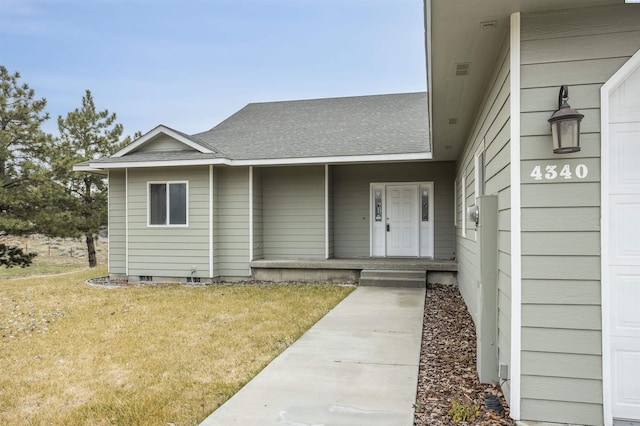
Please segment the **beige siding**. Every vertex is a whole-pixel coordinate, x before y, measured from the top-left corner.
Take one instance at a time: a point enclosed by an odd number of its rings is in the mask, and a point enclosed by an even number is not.
[[[216,173],[217,213],[215,220],[216,237],[214,241],[217,264],[216,276],[227,277],[242,277],[250,275],[249,258],[249,171],[248,167],[233,168],[225,167],[216,167]]]
[[[158,277],[189,277],[193,266],[198,269],[194,276],[209,277],[209,220],[209,195],[208,168],[204,166],[187,168],[154,168],[129,170],[128,193],[129,216],[128,220],[129,248],[129,275],[133,277],[144,275]],[[147,186],[150,181],[162,182],[169,181],[188,181],[188,226],[171,226],[149,227],[147,223]]]
[[[269,259],[290,258],[325,258],[325,197],[324,166],[303,166],[295,167],[263,168],[263,206],[264,236],[264,257]]]
[[[458,260],[458,279],[460,290],[475,321],[477,313],[477,282],[480,276],[479,265],[479,247],[476,240],[475,224],[466,219],[466,229],[462,229],[462,217],[466,212],[466,207],[476,204],[475,181],[475,155],[484,140],[485,164],[485,195],[497,195],[498,199],[498,347],[499,363],[510,365],[511,354],[511,297],[510,194],[510,76],[510,59],[508,39],[505,39],[501,50],[496,60],[496,66],[487,84],[487,88],[456,171],[457,192],[456,209],[457,213],[456,230],[456,256]],[[506,394],[510,394],[508,381],[502,386]],[[467,185],[462,188],[463,179]],[[464,201],[462,197],[463,189],[465,194]]]
[[[621,5],[522,15],[522,89],[521,93],[522,123],[521,133],[522,179],[522,394],[521,417],[525,420],[551,421],[595,425],[602,424],[601,346],[599,229],[600,179],[599,143],[600,137],[600,87],[640,46],[640,10]],[[557,107],[558,90],[561,84],[569,84],[569,104],[585,115],[582,125],[582,152],[561,156],[553,154],[548,119]],[[559,170],[565,163],[573,170],[579,164],[587,165],[589,173],[585,179],[560,179],[535,181],[530,174],[536,166],[556,166]]]
[[[370,250],[370,183],[377,182],[383,183],[392,182],[434,182],[435,202],[434,217],[434,258],[449,259],[454,255],[453,210],[453,174],[454,162],[425,162],[420,163],[332,166],[331,173],[333,192],[334,213],[333,220],[333,239],[334,253],[336,257],[369,257]]]
[[[126,206],[125,193],[126,195],[125,183],[126,179],[124,170],[114,170],[109,173],[109,209],[108,214],[109,218],[108,225],[109,253],[108,252],[109,274],[126,274]]]

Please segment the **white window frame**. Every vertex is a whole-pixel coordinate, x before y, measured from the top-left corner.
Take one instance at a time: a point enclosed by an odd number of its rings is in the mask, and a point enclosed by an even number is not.
[[[458,227],[458,216],[457,211],[459,206],[458,199],[458,180],[457,177],[454,181],[454,214],[453,219],[454,227]]]
[[[466,209],[466,190],[467,172],[464,168],[461,178],[461,205],[462,209],[461,214],[462,215],[461,220],[461,234],[463,238],[467,238],[466,221],[467,214]]]
[[[475,199],[477,200],[480,196],[485,195],[486,185],[486,162],[485,147],[485,143],[484,138],[481,143],[477,149],[474,155],[474,167],[475,189]],[[482,157],[483,163],[482,165],[480,161]]]
[[[147,227],[154,227],[165,228],[172,227],[189,227],[189,181],[147,181]],[[185,200],[185,205],[186,223],[182,224],[169,224],[170,216],[170,192],[168,188],[169,184],[185,184],[186,195]],[[153,184],[161,185],[163,184],[167,186],[166,195],[167,199],[166,200],[166,219],[167,223],[163,224],[150,224],[151,208],[151,204],[150,199],[151,193],[150,189]]]

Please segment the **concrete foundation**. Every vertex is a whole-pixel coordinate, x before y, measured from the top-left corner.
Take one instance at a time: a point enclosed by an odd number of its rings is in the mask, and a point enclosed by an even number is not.
[[[354,283],[358,282],[360,271],[358,270],[326,269],[311,269],[289,268],[253,268],[253,274],[252,278],[259,281],[264,281],[285,282],[289,281],[308,282],[324,282],[347,283]]]
[[[453,271],[427,271],[427,284],[438,284],[453,285],[457,285],[457,272]]]

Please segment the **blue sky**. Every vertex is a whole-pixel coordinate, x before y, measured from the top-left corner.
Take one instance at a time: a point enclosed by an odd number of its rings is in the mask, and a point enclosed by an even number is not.
[[[51,133],[57,132],[56,117],[79,107],[85,90],[91,90],[98,109],[116,112],[128,135],[136,131],[146,132],[161,123],[189,134],[209,129],[248,103],[269,101],[422,91],[426,88],[422,0],[29,0],[0,0],[0,63],[11,72],[18,71],[39,97],[46,97],[51,118],[44,128]]]

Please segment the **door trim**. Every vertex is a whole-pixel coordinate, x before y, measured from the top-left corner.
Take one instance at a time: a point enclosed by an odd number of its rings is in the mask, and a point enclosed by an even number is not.
[[[391,257],[398,257],[386,255],[386,232],[384,233],[385,237],[382,243],[385,248],[384,255],[374,254],[374,228],[376,223],[375,218],[375,202],[374,187],[382,187],[382,215],[383,219],[386,217],[386,190],[388,186],[401,185],[416,185],[417,189],[416,202],[418,213],[416,218],[418,222],[418,234],[417,249],[418,255],[410,257],[425,258],[435,258],[435,217],[435,185],[434,181],[418,181],[402,182],[371,182],[369,189],[369,215],[370,257],[382,258]],[[422,185],[427,186],[431,189],[429,207],[428,213],[431,225],[431,239],[430,243],[431,251],[431,255],[422,256],[421,253],[422,242],[421,237],[421,221],[420,208],[421,204],[420,189]],[[385,223],[384,219],[381,223]]]
[[[612,93],[635,71],[640,67],[640,49],[601,87],[601,199],[601,300],[602,322],[602,364],[603,406],[604,422],[605,426],[613,426],[613,414],[612,387],[613,381],[611,365],[612,360],[610,355],[611,345],[611,328],[610,317],[612,309],[610,294],[609,266],[610,256],[609,250],[610,238],[609,228],[611,215],[609,207],[610,161],[609,151],[610,147],[610,110],[609,99]]]

